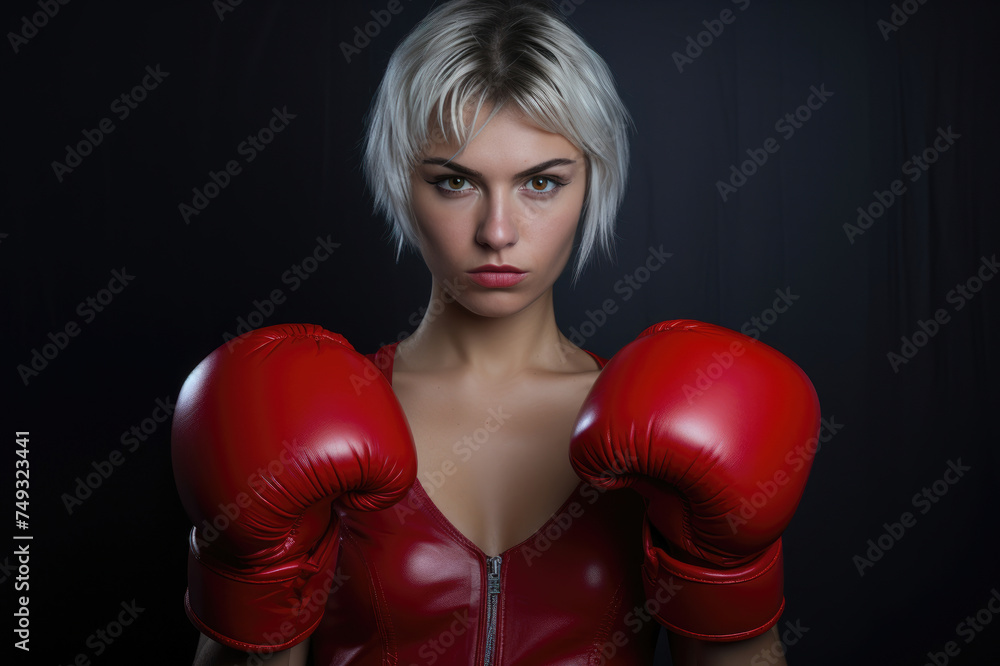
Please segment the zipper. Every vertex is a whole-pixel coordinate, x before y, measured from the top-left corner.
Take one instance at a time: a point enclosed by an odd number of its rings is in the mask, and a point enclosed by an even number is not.
[[[487,575],[487,629],[484,662],[484,666],[491,666],[496,642],[496,632],[498,619],[497,614],[500,589],[500,569],[502,560],[501,556],[487,557],[488,570]]]

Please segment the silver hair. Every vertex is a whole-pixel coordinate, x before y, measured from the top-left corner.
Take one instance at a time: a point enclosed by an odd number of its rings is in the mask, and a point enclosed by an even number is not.
[[[513,104],[542,129],[562,136],[586,155],[587,186],[581,218],[580,241],[574,268],[575,280],[597,247],[610,255],[617,213],[624,195],[628,173],[630,116],[617,92],[613,76],[603,59],[545,2],[508,0],[453,0],[434,9],[413,28],[393,52],[367,117],[363,164],[366,180],[374,198],[376,213],[384,215],[389,222],[398,257],[406,246],[418,249],[411,198],[411,173],[422,151],[431,143],[455,136],[464,150],[483,106],[493,106],[486,123],[508,103]],[[465,109],[475,108],[471,125],[465,122]]]

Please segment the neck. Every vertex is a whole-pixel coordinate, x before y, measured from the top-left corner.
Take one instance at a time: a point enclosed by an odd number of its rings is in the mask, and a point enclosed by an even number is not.
[[[397,346],[397,362],[401,369],[416,371],[444,371],[467,372],[489,379],[509,378],[523,372],[543,368],[558,368],[566,363],[566,353],[573,347],[556,326],[551,288],[521,311],[503,317],[491,317],[475,314],[455,302],[435,280],[433,284],[427,312],[415,332]]]

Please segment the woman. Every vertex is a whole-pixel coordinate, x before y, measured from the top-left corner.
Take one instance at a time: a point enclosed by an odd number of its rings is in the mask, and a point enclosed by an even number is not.
[[[718,541],[697,547],[695,560],[668,545],[674,520],[675,491],[663,500],[657,478],[642,494],[607,487],[651,470],[629,467],[645,454],[616,452],[598,461],[607,438],[587,442],[587,429],[638,371],[623,360],[602,388],[594,387],[605,361],[573,345],[556,327],[552,287],[576,250],[576,275],[595,252],[608,250],[626,179],[628,116],[604,62],[543,3],[494,0],[456,0],[439,6],[410,33],[394,53],[368,119],[365,167],[377,206],[390,219],[398,252],[408,245],[421,253],[433,278],[427,313],[413,335],[368,357],[383,376],[346,354],[341,340],[315,327],[270,327],[246,339],[275,370],[223,371],[233,354],[194,372],[197,387],[182,390],[174,432],[175,461],[182,495],[197,525],[207,506],[232,507],[230,521],[211,542],[194,532],[188,612],[203,633],[195,664],[252,663],[265,651],[271,664],[333,664],[428,663],[651,663],[661,622],[669,628],[675,664],[744,664],[757,654],[782,664],[774,601],[745,626],[714,633],[712,620],[688,622],[670,609],[703,603],[696,588],[716,572],[674,579],[708,560],[753,572],[747,579],[780,581],[780,557],[772,545],[723,558]],[[249,464],[234,475],[249,484],[245,510],[235,487],[206,499],[206,487],[217,487],[222,462],[196,482],[180,479],[204,447],[190,444],[234,415],[195,405],[202,396],[278,382],[286,388],[266,400],[269,454],[278,466]],[[326,428],[362,422],[347,457],[365,464],[333,463],[345,445],[308,441],[318,419]],[[305,414],[334,377],[348,378],[358,401],[343,393]],[[279,485],[283,493],[262,504],[288,503],[262,518],[255,501]],[[287,457],[274,458],[276,439],[296,437]],[[281,532],[265,549],[244,543],[270,531]],[[301,513],[298,498],[324,486]],[[277,581],[275,569],[309,572]],[[350,402],[335,419],[327,407]],[[259,423],[235,440],[257,437]],[[232,467],[233,449],[216,456]],[[244,402],[262,403],[257,391]],[[328,501],[340,497],[334,516]],[[259,565],[246,565],[251,550]],[[239,608],[219,599],[240,599]]]

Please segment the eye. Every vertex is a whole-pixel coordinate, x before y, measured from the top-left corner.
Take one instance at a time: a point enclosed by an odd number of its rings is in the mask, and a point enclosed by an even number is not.
[[[467,179],[463,177],[452,176],[437,181],[433,181],[435,185],[446,193],[456,193],[466,191],[471,188],[464,187],[469,184]]]
[[[551,177],[543,176],[534,176],[527,184],[528,191],[535,195],[551,195],[555,194],[556,190],[564,186],[566,184]]]
[[[530,185],[533,191],[539,192],[543,192],[548,191],[550,185],[554,185],[554,182],[546,178],[540,177],[536,177],[531,180]]]

